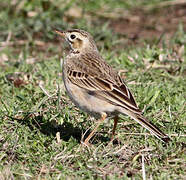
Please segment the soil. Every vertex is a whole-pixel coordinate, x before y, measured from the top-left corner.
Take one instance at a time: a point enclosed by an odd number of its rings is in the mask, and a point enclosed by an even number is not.
[[[134,9],[130,14],[130,16],[112,20],[110,24],[110,28],[115,32],[125,36],[129,38],[132,41],[136,41],[140,39],[149,39],[158,38],[162,35],[166,36],[166,38],[171,38],[171,37],[178,29],[179,22],[180,23],[182,23],[184,31],[186,31],[186,4],[182,4],[180,5],[176,5],[167,7],[159,8],[152,10],[149,11],[140,9]]]

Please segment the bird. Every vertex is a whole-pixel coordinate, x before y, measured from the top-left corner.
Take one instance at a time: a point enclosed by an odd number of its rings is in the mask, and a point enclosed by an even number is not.
[[[124,81],[120,76],[117,70],[116,70],[105,61],[99,52],[95,42],[91,34],[85,31],[80,29],[76,29],[64,30],[54,29],[55,33],[65,39],[70,46],[70,51],[65,57],[63,61],[62,70],[62,77],[67,94],[71,100],[78,108],[94,117],[98,120],[97,124],[93,130],[84,141],[83,143],[88,146],[90,145],[89,140],[93,137],[101,123],[108,117],[113,117],[114,121],[114,125],[112,131],[112,140],[114,137],[116,128],[118,122],[119,114],[127,115],[152,133],[152,134],[165,143],[168,143],[171,139],[150,121],[144,117],[142,112],[139,108],[131,92]]]

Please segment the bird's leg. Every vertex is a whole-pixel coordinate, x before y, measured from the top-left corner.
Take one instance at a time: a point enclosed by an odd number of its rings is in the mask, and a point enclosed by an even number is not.
[[[96,126],[94,129],[85,140],[83,144],[87,145],[88,146],[89,145],[89,141],[95,133],[100,124],[106,119],[107,115],[106,113],[102,113],[101,116],[101,117]]]
[[[115,132],[118,121],[118,116],[115,116],[114,119],[114,124],[112,132],[111,142],[114,138]]]

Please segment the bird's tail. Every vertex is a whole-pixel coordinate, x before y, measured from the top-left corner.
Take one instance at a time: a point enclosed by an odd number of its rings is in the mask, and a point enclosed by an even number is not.
[[[128,111],[126,111],[123,113],[128,115],[133,119],[140,124],[145,128],[148,130],[159,139],[166,143],[168,143],[171,139],[158,128],[146,119],[146,118],[139,114],[135,114],[135,113]]]

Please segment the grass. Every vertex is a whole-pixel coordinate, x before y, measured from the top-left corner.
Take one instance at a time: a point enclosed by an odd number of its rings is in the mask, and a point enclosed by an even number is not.
[[[0,26],[0,39],[1,43],[0,50],[0,173],[0,179],[143,179],[142,167],[145,167],[145,174],[147,179],[185,179],[185,127],[186,113],[185,109],[186,85],[185,81],[186,55],[184,49],[186,42],[186,33],[181,22],[174,35],[168,43],[164,38],[160,42],[156,39],[149,42],[141,39],[143,45],[123,47],[122,41],[120,41],[121,35],[114,33],[107,22],[101,25],[105,21],[93,14],[89,22],[86,18],[88,13],[96,12],[106,4],[108,12],[111,7],[120,7],[129,10],[138,6],[155,5],[161,1],[143,1],[139,4],[129,1],[101,1],[82,3],[74,1],[38,1],[11,1],[1,2],[0,18],[3,22]],[[113,144],[109,141],[113,124],[113,120],[106,121],[99,129],[96,135],[92,140],[93,145],[89,148],[83,147],[80,142],[87,129],[89,130],[85,136],[90,132],[89,127],[94,128],[95,120],[75,107],[66,95],[62,80],[60,59],[63,55],[64,46],[52,31],[53,27],[67,28],[74,27],[82,28],[89,31],[95,38],[102,55],[113,66],[119,70],[125,70],[122,74],[135,96],[140,108],[144,110],[144,115],[172,138],[172,142],[166,146],[133,121],[127,117],[121,116],[117,129],[117,142]],[[69,17],[69,8],[78,6],[83,8],[84,14],[82,18]]]

